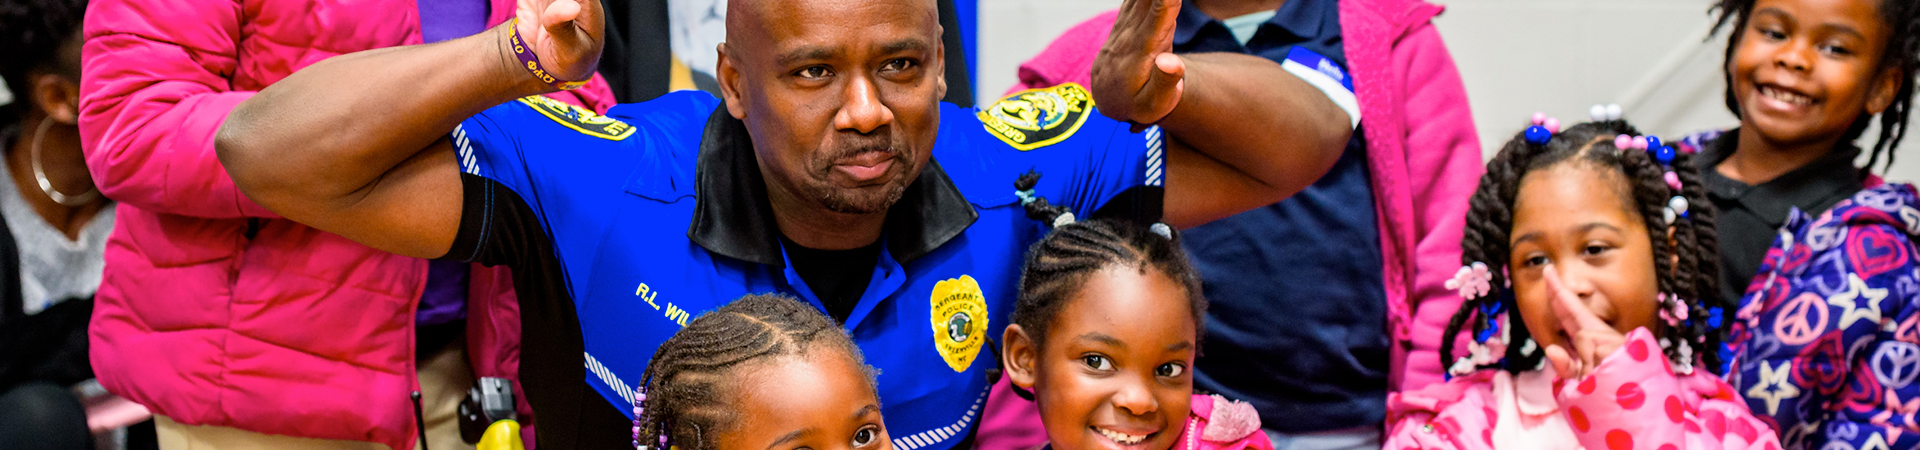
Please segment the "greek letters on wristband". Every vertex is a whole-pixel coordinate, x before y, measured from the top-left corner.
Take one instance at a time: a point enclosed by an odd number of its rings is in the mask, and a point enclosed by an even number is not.
[[[510,33],[510,44],[515,55],[523,67],[529,71],[533,76],[542,81],[561,90],[573,90],[585,85],[587,81],[561,81],[542,66],[537,56],[518,33],[517,18],[509,23]]]

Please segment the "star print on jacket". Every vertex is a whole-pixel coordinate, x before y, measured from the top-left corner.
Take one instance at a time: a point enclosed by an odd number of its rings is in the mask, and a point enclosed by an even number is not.
[[[1728,378],[1754,412],[1780,432],[1782,444],[1789,449],[1878,449],[1920,447],[1920,429],[1914,414],[1920,407],[1920,344],[1920,307],[1920,265],[1912,238],[1920,232],[1920,204],[1911,185],[1885,184],[1865,189],[1815,217],[1794,209],[1738,307],[1729,344],[1734,357]]]

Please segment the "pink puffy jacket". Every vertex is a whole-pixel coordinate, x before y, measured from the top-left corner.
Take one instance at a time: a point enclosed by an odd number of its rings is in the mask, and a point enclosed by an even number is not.
[[[1473,450],[1516,449],[1541,450],[1715,449],[1778,450],[1782,448],[1772,427],[1751,413],[1742,397],[1728,384],[1705,369],[1678,376],[1667,362],[1657,341],[1645,327],[1628,332],[1626,343],[1599,363],[1591,374],[1579,380],[1560,380],[1550,368],[1516,376],[1490,368],[1422,389],[1391,393],[1384,450],[1441,449]]]
[[[426,260],[388,254],[275,216],[240,194],[215,156],[214,135],[232,108],[255,92],[312,63],[338,54],[422,42],[416,6],[412,0],[238,1],[160,0],[93,0],[86,16],[80,124],[87,162],[100,190],[120,203],[91,329],[92,363],[100,380],[112,391],[184,424],[225,426],[272,434],[376,442],[400,450],[413,448],[416,432],[410,393],[415,391],[415,313],[428,273]],[[518,379],[519,312],[506,270],[474,266],[469,304],[468,344],[476,375]],[[555,97],[602,111],[614,102],[604,82],[597,79],[585,88]],[[514,1],[492,0],[489,24],[505,22],[516,9]]]

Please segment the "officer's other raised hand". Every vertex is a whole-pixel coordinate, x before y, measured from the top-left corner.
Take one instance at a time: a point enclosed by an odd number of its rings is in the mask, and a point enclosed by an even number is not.
[[[588,79],[595,71],[604,43],[604,15],[599,0],[519,0],[516,14],[518,31],[538,57],[542,66],[553,75],[563,80],[574,81]]]
[[[1181,7],[1181,0],[1125,0],[1110,37],[1101,50],[1092,70],[1092,93],[1099,111],[1110,118],[1135,124],[1136,131],[1165,118],[1179,104],[1184,88],[1185,62],[1171,50],[1177,17]]]

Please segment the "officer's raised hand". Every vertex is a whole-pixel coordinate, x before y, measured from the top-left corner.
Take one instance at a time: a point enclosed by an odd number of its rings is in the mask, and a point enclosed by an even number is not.
[[[588,79],[596,69],[604,42],[604,15],[599,0],[518,0],[516,15],[518,33],[532,52],[538,56],[539,65],[560,81],[575,81]]]
[[[1181,0],[1125,0],[1110,37],[1101,50],[1092,70],[1092,92],[1100,112],[1113,119],[1132,123],[1138,127],[1159,122],[1171,113],[1182,97],[1186,70],[1185,61],[1173,54],[1171,48],[1177,17],[1181,8]]]

